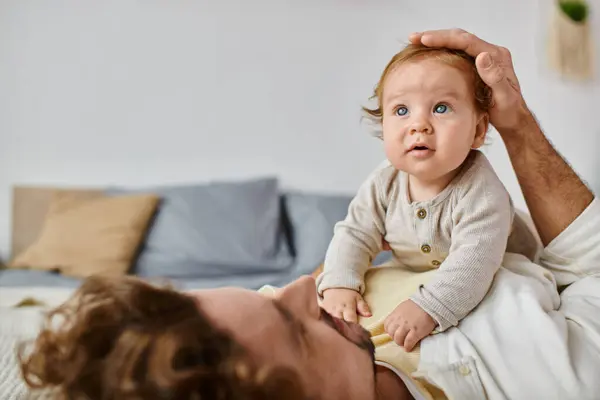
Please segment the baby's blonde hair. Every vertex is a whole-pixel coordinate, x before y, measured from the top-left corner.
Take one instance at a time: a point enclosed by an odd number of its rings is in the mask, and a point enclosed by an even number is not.
[[[385,68],[374,90],[372,98],[377,100],[377,108],[362,107],[367,117],[380,126],[383,120],[383,111],[382,102],[384,86],[387,76],[399,66],[405,63],[434,58],[442,62],[459,69],[464,73],[467,80],[473,90],[473,98],[477,111],[483,113],[487,113],[492,106],[492,93],[490,87],[484,83],[477,71],[475,64],[475,59],[463,51],[444,48],[427,47],[423,45],[410,44],[393,56]]]

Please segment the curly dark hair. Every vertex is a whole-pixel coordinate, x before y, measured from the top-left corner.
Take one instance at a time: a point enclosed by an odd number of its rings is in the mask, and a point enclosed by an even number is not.
[[[285,398],[289,400],[306,398],[296,372],[289,369],[276,366],[255,366],[246,351],[227,333],[215,328],[197,306],[197,299],[169,287],[157,286],[133,277],[108,278],[104,277],[91,277],[86,280],[68,301],[49,313],[40,333],[33,341],[22,343],[18,351],[23,378],[31,389],[55,388],[61,397],[67,399],[208,399],[212,400]]]

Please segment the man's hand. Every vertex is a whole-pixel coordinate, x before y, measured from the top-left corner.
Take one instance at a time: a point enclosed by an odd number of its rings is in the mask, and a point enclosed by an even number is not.
[[[338,288],[332,288],[330,289],[326,289],[323,293],[323,298],[322,307],[331,315],[349,322],[358,322],[357,314],[366,317],[370,317],[371,313],[368,305],[361,295],[361,294],[352,289]]]
[[[410,36],[410,41],[415,44],[421,43],[426,46],[436,46],[462,50],[476,58],[476,67],[483,81],[491,87],[494,105],[490,111],[490,122],[496,127],[504,142],[532,217],[544,245],[550,243],[586,209],[595,197],[593,193],[547,140],[537,122],[525,104],[513,66],[510,52],[505,48],[488,43],[469,33],[459,29],[417,32]]]
[[[503,137],[519,130],[522,126],[534,120],[524,101],[518,80],[515,73],[510,52],[507,48],[488,43],[474,35],[461,29],[447,29],[414,33],[410,35],[409,40],[415,44],[421,43],[426,46],[433,47],[441,47],[462,50],[476,59],[476,67],[482,79],[492,90],[493,106],[490,112],[490,121]]]
[[[415,303],[411,300],[406,300],[399,305],[384,321],[384,330],[392,337],[395,342],[409,352],[425,337],[429,335],[435,328],[437,323],[431,316]]]

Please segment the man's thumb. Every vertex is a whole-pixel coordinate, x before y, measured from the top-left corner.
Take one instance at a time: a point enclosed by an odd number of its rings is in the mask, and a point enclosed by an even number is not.
[[[500,64],[496,62],[490,53],[484,52],[478,55],[476,59],[476,66],[479,74],[483,81],[494,90],[503,83],[507,84],[505,77],[504,71]]]
[[[364,299],[359,299],[357,302],[357,310],[360,315],[364,317],[369,317],[372,315],[369,307],[367,303]]]

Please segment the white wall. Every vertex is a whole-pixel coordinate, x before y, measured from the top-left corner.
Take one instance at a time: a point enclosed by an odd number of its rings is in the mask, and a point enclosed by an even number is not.
[[[0,255],[8,255],[10,188],[15,183],[85,185],[139,185],[278,174],[286,187],[351,193],[382,158],[381,146],[359,122],[359,107],[364,104],[384,65],[412,30],[459,26],[511,49],[526,98],[556,146],[591,184],[598,185],[596,151],[600,134],[597,118],[600,83],[572,84],[555,79],[543,66],[543,38],[550,1],[490,0],[436,1],[346,0],[271,1],[223,0],[93,0],[4,0],[0,2]],[[489,150],[494,166],[520,206],[524,203],[501,142],[497,137]],[[600,47],[599,19],[600,0],[593,0],[596,47]]]

